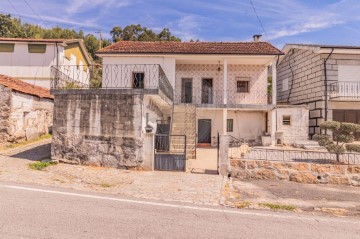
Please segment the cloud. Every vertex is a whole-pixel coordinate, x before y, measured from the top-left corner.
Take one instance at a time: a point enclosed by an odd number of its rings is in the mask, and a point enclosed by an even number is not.
[[[198,34],[197,33],[200,29],[202,18],[198,16],[194,15],[187,15],[183,16],[178,20],[174,26],[174,28],[173,33],[178,36],[184,41],[188,41],[192,39],[195,40],[199,38]]]
[[[71,15],[72,15],[88,11],[89,10],[98,8],[102,10],[98,10],[104,13],[104,9],[115,9],[127,6],[133,3],[129,0],[90,0],[92,1],[86,0],[75,0],[77,1],[70,0],[70,5],[66,8],[66,12]]]

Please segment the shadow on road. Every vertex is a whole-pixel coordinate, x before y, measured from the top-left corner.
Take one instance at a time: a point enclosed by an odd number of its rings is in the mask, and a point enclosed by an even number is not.
[[[50,143],[42,145],[32,148],[12,155],[10,157],[20,158],[23,159],[32,160],[34,161],[46,159],[51,157],[51,143]]]

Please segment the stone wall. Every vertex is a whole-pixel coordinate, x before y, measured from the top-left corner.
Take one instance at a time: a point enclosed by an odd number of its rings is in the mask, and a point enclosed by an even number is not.
[[[61,94],[55,95],[53,143],[52,148],[52,158],[57,160],[79,164],[103,166],[120,168],[125,167],[141,167],[145,159],[143,123],[144,114],[150,109],[144,105],[144,95],[137,95],[110,93],[92,92],[88,90],[78,91],[80,92]],[[154,113],[150,120],[155,121],[159,118]]]
[[[0,144],[9,140],[10,136],[8,133],[9,121],[10,114],[11,110],[10,108],[11,100],[11,91],[5,87],[1,85],[0,86]]]
[[[336,184],[360,186],[360,165],[323,164],[310,163],[290,162],[271,161],[259,160],[231,160],[231,176],[240,179],[258,179],[281,180],[285,180],[303,183],[317,184],[320,183]]]
[[[45,99],[25,94],[12,91],[6,87],[0,86],[0,143],[8,143],[26,140],[32,140],[51,131],[52,123],[53,105],[53,101],[49,99]]]

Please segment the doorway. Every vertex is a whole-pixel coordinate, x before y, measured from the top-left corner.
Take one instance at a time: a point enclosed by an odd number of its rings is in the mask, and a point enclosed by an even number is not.
[[[211,119],[199,119],[198,122],[198,143],[205,144],[211,144]]]
[[[202,79],[202,104],[213,104],[213,79],[209,78],[206,78]]]
[[[192,79],[190,78],[184,78],[182,79],[181,96],[181,103],[192,103]]]

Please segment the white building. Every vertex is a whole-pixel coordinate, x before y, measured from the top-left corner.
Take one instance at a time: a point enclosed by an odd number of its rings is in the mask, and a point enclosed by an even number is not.
[[[50,84],[51,75],[56,73],[56,68],[61,71],[70,72],[71,75],[78,79],[85,79],[89,74],[89,70],[87,66],[91,65],[92,61],[91,57],[88,53],[82,40],[76,39],[33,39],[11,38],[0,38],[0,74],[8,75],[22,80],[28,83],[50,89]]]

